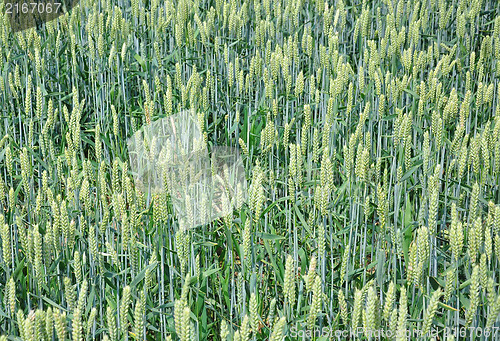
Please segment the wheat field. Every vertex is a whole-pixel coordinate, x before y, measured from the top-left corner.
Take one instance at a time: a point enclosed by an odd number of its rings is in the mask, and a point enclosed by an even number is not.
[[[13,1],[0,0],[0,340],[236,340],[500,340],[500,73],[500,3],[494,0],[262,0],[81,0],[66,14],[40,25],[13,33],[6,10]],[[203,146],[209,151],[228,146],[240,154],[247,191],[237,207],[212,220],[203,222],[190,210],[187,223],[181,219],[170,190],[153,191],[138,184],[127,141],[141,129],[185,110],[193,111]]]

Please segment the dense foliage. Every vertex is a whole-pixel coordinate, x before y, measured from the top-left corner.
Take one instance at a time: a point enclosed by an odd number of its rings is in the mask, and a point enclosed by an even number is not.
[[[500,232],[500,4],[493,0],[313,0],[261,1],[243,0],[82,0],[70,13],[39,27],[13,34],[3,13],[0,29],[0,115],[0,340],[258,340],[331,339],[336,331],[364,327],[358,337],[390,339],[372,332],[382,330],[405,340],[405,330],[423,333],[455,327],[460,340],[466,327],[489,328],[496,337],[500,307],[499,285]],[[168,192],[158,195],[139,191],[130,170],[126,140],[143,125],[186,109],[195,110],[208,147],[231,146],[241,149],[249,186],[249,201],[232,214],[202,226],[180,229]]]

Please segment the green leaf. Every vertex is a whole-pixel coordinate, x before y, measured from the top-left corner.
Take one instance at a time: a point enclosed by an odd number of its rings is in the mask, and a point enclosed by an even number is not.
[[[136,276],[130,284],[130,287],[133,288],[145,277],[145,274],[148,269],[151,270],[155,268],[157,266],[158,262],[156,261],[150,264],[142,270]]]
[[[212,269],[210,269],[203,272],[203,278],[206,278],[215,273],[219,272],[221,269],[217,267],[218,268]]]
[[[258,232],[257,231],[256,236],[261,238],[265,240],[278,240],[285,239],[285,237],[273,234]]]
[[[194,245],[204,246],[209,247],[213,247],[218,245],[219,244],[209,241],[204,241],[206,242],[198,243],[194,243]]]
[[[146,67],[144,59],[138,54],[136,53],[134,56],[134,57],[141,66],[143,70],[146,70]]]

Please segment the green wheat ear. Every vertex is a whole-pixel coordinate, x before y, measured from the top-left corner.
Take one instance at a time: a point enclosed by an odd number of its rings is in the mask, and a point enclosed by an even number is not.
[[[284,280],[283,290],[285,299],[288,303],[290,307],[294,306],[296,298],[295,287],[295,268],[294,261],[291,255],[288,255],[286,260]]]
[[[316,276],[313,286],[313,294],[311,306],[311,309],[309,313],[309,317],[308,324],[310,329],[312,329],[315,323],[317,317],[320,312],[321,314],[322,306],[322,302],[323,294],[321,286],[321,280],[319,276]]]
[[[281,317],[275,324],[273,328],[272,335],[271,333],[270,341],[277,341],[282,340],[283,336],[283,330],[286,324],[286,319],[285,317]]]
[[[389,322],[390,320],[390,315],[393,310],[393,305],[395,301],[395,295],[396,293],[394,283],[392,280],[389,284],[385,297],[385,301],[384,306],[383,313],[382,315],[385,320]]]
[[[429,333],[430,329],[432,325],[432,321],[436,313],[438,306],[439,301],[442,295],[442,291],[439,287],[432,295],[430,300],[426,311],[424,315],[424,319],[422,325],[422,331],[424,335],[428,333]]]
[[[255,293],[251,293],[250,298],[249,306],[250,318],[250,322],[251,328],[255,336],[258,333],[260,320],[260,316],[258,310],[258,304],[257,297]]]
[[[397,330],[398,336],[400,339],[404,339],[406,334],[407,324],[407,305],[408,301],[406,287],[402,286],[400,290],[399,307],[399,313],[398,317]]]
[[[471,277],[470,292],[469,291],[470,304],[469,308],[466,312],[466,325],[470,325],[472,322],[476,313],[477,308],[479,303],[480,287],[480,272],[479,265],[476,264],[473,269]]]

